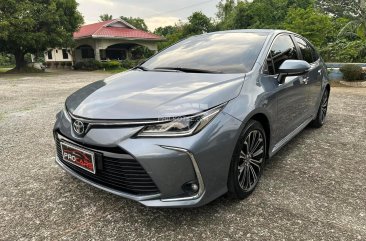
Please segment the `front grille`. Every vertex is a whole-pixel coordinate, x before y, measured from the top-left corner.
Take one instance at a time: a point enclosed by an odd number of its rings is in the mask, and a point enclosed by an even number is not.
[[[93,150],[95,154],[96,164],[96,174],[93,174],[69,163],[63,160],[60,140],[56,137],[57,154],[60,161],[69,168],[78,174],[94,182],[113,189],[135,195],[149,195],[158,194],[159,190],[151,178],[144,169],[132,156],[128,155],[129,158],[117,158],[105,156],[100,152]],[[82,145],[78,145],[82,148],[89,150]],[[75,143],[70,143],[76,146]]]

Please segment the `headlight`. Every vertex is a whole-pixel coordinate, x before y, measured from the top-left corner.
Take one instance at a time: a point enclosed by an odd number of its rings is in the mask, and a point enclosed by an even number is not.
[[[201,130],[222,110],[224,105],[219,106],[211,109],[193,116],[188,116],[176,118],[173,119],[164,123],[146,126],[139,132],[138,136],[149,137],[162,137],[183,136],[187,136],[195,134]]]

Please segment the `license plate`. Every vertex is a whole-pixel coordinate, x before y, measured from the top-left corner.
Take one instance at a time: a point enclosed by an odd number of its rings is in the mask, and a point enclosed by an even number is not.
[[[94,153],[89,151],[69,144],[62,142],[61,143],[61,147],[63,160],[72,164],[76,166],[94,174],[95,174],[95,162]]]

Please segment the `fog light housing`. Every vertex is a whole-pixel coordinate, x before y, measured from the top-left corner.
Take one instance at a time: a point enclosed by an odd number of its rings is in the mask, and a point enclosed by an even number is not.
[[[193,195],[197,193],[199,190],[199,185],[196,180],[195,181],[191,181],[184,184],[183,184],[182,188],[185,193],[189,195]]]

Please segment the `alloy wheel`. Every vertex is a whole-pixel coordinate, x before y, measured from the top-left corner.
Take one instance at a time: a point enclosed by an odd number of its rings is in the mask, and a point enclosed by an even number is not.
[[[240,154],[240,159],[238,163],[238,179],[239,185],[243,190],[247,192],[252,190],[256,185],[259,179],[261,171],[262,164],[264,160],[265,150],[265,141],[262,134],[259,130],[253,130],[248,134],[243,143],[242,148]]]
[[[328,105],[328,91],[326,91],[323,96],[321,104],[320,117],[321,124],[322,122],[323,124],[327,113]]]

